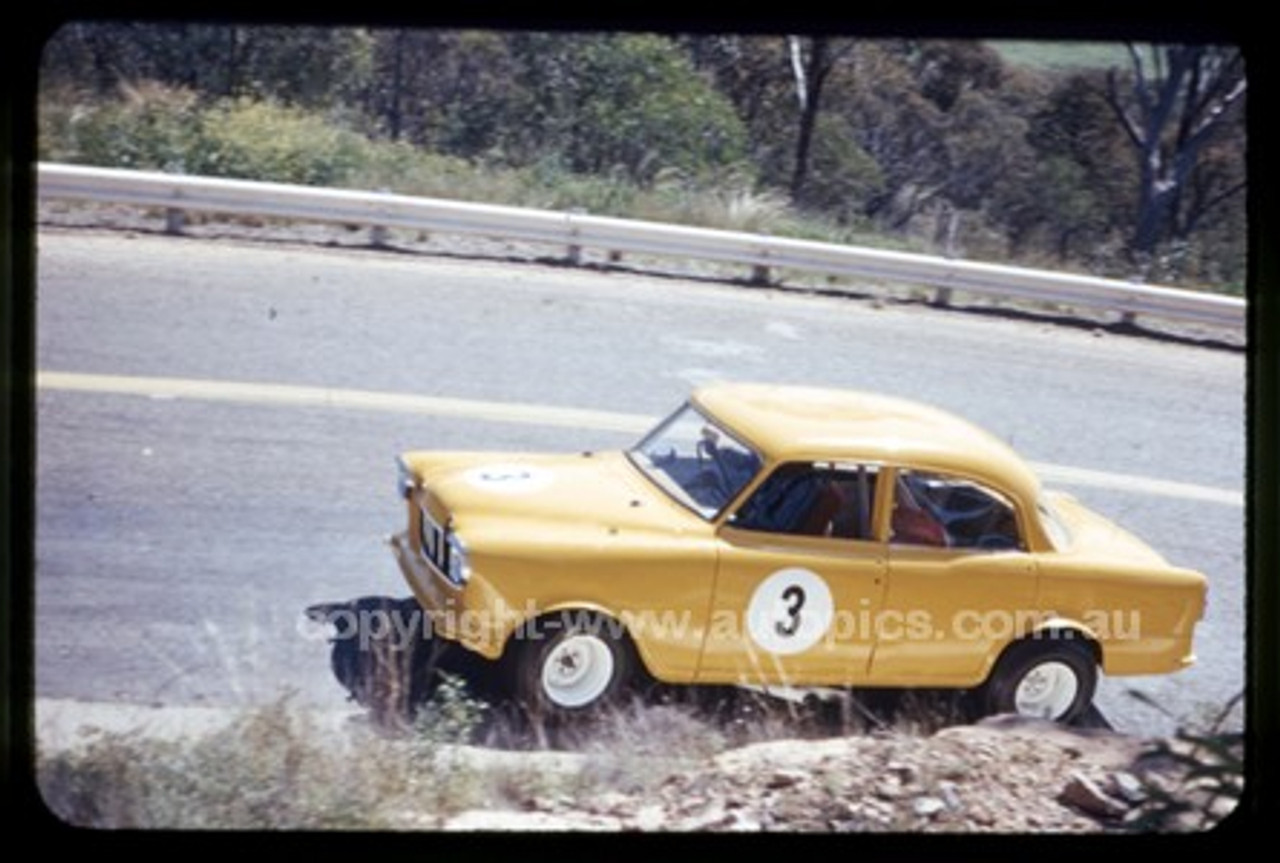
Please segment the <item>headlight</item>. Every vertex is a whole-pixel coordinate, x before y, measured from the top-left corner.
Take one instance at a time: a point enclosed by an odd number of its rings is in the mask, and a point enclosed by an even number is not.
[[[397,456],[396,460],[397,472],[397,494],[404,499],[408,499],[417,485],[417,480],[412,470],[403,457]]]
[[[466,546],[457,535],[450,531],[447,536],[448,555],[447,564],[447,577],[454,585],[461,586],[466,582],[470,575],[470,570]]]

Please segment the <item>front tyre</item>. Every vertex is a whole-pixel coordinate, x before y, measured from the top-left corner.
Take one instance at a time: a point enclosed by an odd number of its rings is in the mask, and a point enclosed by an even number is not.
[[[1097,665],[1091,651],[1080,642],[1028,640],[1013,644],[1000,658],[985,687],[985,711],[990,714],[1009,713],[1067,723],[1077,720],[1091,705],[1097,681]]]
[[[617,624],[602,617],[589,615],[572,622],[547,624],[545,637],[532,639],[515,644],[514,665],[514,694],[517,702],[532,714],[542,716],[568,716],[587,713],[593,709],[614,702],[631,679],[635,663],[629,642]]]

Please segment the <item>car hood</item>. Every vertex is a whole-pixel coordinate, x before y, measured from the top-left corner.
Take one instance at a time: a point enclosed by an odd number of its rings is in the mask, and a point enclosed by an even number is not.
[[[565,455],[496,455],[492,453],[432,453],[407,453],[402,458],[417,477],[422,488],[417,493],[422,504],[430,509],[436,520],[449,519],[460,533],[515,521],[543,522],[545,529],[581,535],[582,531],[618,536],[624,532],[651,531],[683,531],[706,523],[649,482],[622,452]]]

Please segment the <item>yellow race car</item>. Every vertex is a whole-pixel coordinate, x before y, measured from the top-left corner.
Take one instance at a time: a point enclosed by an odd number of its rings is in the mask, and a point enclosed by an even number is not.
[[[1193,629],[1205,610],[1207,583],[1203,574],[1172,566],[1141,541],[1065,495],[1045,492],[1034,473],[1007,445],[957,416],[900,399],[838,389],[724,383],[701,389],[628,451],[545,455],[413,451],[398,458],[408,528],[391,539],[394,554],[435,639],[499,662],[510,698],[537,714],[571,715],[611,701],[640,676],[667,684],[727,684],[769,688],[920,687],[974,690],[986,712],[1014,712],[1066,722],[1079,717],[1091,704],[1099,669],[1110,675],[1169,673],[1193,663]]]

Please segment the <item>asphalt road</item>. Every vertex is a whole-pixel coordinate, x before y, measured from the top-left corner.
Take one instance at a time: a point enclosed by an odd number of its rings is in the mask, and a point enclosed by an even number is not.
[[[1103,680],[1097,702],[1114,726],[1139,732],[1171,725],[1123,692],[1138,687],[1181,717],[1211,712],[1242,688],[1244,635],[1244,357],[1235,352],[1009,319],[630,274],[376,252],[48,229],[38,235],[37,368],[49,374],[37,394],[35,682],[38,696],[142,703],[250,704],[291,691],[306,704],[339,704],[343,696],[327,673],[327,649],[300,615],[309,602],[406,592],[382,538],[401,527],[392,457],[408,447],[572,451],[626,446],[635,436],[628,425],[667,413],[698,383],[719,378],[827,384],[885,391],[938,404],[984,425],[1045,469],[1049,480],[1135,531],[1174,562],[1209,574],[1210,612],[1198,631],[1198,666],[1177,675]],[[297,397],[318,392],[390,394],[381,402]],[[415,405],[414,396],[467,400],[454,412]],[[525,406],[497,417],[470,409],[493,404]],[[594,411],[565,420],[549,407]],[[166,389],[150,378],[190,383]]]

